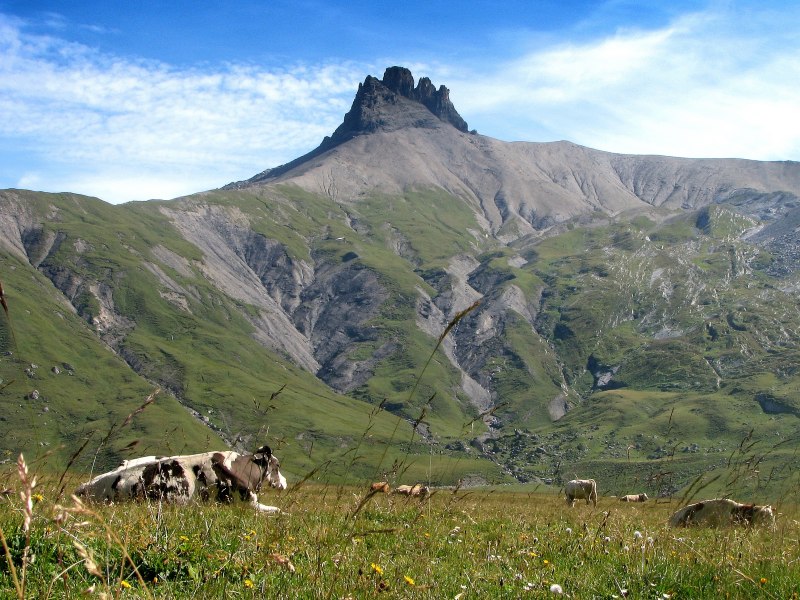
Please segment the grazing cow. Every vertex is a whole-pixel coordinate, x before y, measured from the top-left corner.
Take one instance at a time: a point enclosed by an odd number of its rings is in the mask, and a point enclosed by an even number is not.
[[[209,452],[191,455],[164,457],[149,456],[125,461],[117,469],[98,476],[78,487],[75,493],[78,497],[96,501],[120,501],[132,499],[146,499],[185,504],[196,496],[206,501],[214,490],[218,501],[229,502],[237,491],[243,500],[247,499],[256,510],[271,513],[280,512],[277,507],[259,504],[256,494],[265,481],[272,487],[286,489],[286,479],[279,471],[279,462],[268,446],[262,446],[253,454],[230,451]]]
[[[390,494],[390,487],[388,482],[377,482],[370,485],[370,491],[374,493],[381,493]]]
[[[649,499],[646,493],[641,493],[639,494],[627,495],[619,497],[619,501],[624,502],[644,502]]]
[[[567,502],[572,508],[576,499],[585,499],[587,504],[591,501],[595,507],[597,504],[597,486],[595,480],[591,479],[583,480],[579,479],[568,481],[564,488]]]
[[[701,525],[715,527],[739,524],[749,526],[761,525],[774,526],[775,522],[775,517],[771,506],[757,506],[753,504],[742,504],[729,499],[712,499],[685,506],[673,514],[669,520],[669,524],[674,527],[683,526]]]
[[[393,491],[393,493],[398,494],[405,495],[413,497],[420,497],[424,498],[428,495],[430,491],[428,487],[420,484],[415,484],[414,486],[406,485],[401,485],[396,487]]]

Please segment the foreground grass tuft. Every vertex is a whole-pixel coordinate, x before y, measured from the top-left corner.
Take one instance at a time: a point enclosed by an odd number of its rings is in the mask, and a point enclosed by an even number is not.
[[[431,498],[423,501],[378,494],[367,499],[366,489],[305,484],[299,489],[263,494],[285,511],[271,518],[254,512],[245,504],[172,506],[154,504],[86,505],[71,499],[55,505],[56,488],[43,477],[34,494],[15,481],[4,482],[18,489],[1,501],[0,526],[7,544],[0,572],[0,593],[5,598],[191,598],[338,598],[508,598],[562,595],[573,598],[793,598],[800,592],[799,527],[796,507],[780,507],[777,530],[722,529],[668,529],[664,522],[677,505],[663,502],[626,506],[612,498],[602,498],[596,509],[582,504],[570,510],[559,496],[482,490],[436,490]]]

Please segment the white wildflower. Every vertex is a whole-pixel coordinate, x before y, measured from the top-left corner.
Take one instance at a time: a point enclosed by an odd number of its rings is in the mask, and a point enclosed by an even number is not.
[[[562,587],[558,584],[553,583],[550,587],[550,592],[556,594],[563,594],[563,591]]]

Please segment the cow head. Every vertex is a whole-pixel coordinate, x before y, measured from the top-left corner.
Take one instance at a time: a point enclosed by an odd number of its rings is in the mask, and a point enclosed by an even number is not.
[[[769,526],[775,527],[775,517],[773,509],[769,504],[765,506],[755,506],[753,514],[753,524]]]
[[[265,475],[264,479],[268,482],[270,486],[279,489],[286,489],[287,485],[285,477],[281,474],[279,469],[280,465],[279,460],[273,455],[269,446],[265,445],[256,450],[252,457],[253,462],[260,466]]]

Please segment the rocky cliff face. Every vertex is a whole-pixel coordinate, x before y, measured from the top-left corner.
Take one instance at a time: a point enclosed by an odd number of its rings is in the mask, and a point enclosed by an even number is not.
[[[431,128],[436,125],[436,120],[451,125],[461,132],[467,132],[467,124],[458,113],[449,98],[449,90],[443,85],[437,90],[428,78],[422,77],[415,88],[413,76],[409,70],[401,67],[390,67],[386,71],[382,80],[369,76],[360,84],[351,108],[344,118],[342,125],[321,145],[321,149],[329,149],[359,135],[369,134],[380,130],[389,131],[410,127]],[[424,111],[414,104],[418,104],[428,110]]]
[[[432,114],[442,121],[450,124],[458,130],[466,133],[468,129],[467,124],[457,111],[449,98],[449,90],[442,84],[437,90],[428,77],[422,77],[415,88],[413,76],[409,70],[402,67],[395,66],[386,69],[381,83],[390,90],[404,97],[418,102],[430,110]],[[368,82],[374,85],[374,78],[368,77],[362,89],[366,86]],[[353,108],[359,100],[358,93]],[[362,104],[364,99],[360,99]]]

